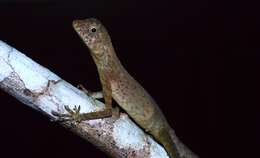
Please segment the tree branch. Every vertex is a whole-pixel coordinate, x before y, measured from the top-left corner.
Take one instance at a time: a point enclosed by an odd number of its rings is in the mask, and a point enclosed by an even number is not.
[[[15,49],[0,41],[0,88],[25,104],[43,113],[51,119],[57,119],[51,113],[51,111],[65,112],[64,105],[72,106],[77,105],[81,105],[81,112],[91,112],[100,110],[104,108],[104,104],[87,96],[81,91],[71,85],[47,69],[36,63],[26,56]],[[144,158],[168,158],[167,154],[163,148],[153,140],[150,136],[146,134],[133,122],[129,118],[127,114],[121,113],[119,120],[111,117],[111,118],[100,119],[85,121],[80,123],[66,122],[60,124],[78,135],[92,143],[112,157],[121,158],[119,157]],[[198,157],[194,154],[179,141],[172,129],[172,138],[177,144],[179,151],[184,158],[196,158]]]

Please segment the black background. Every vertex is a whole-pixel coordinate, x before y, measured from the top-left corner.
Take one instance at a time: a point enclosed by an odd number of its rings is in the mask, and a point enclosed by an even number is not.
[[[186,0],[176,1],[165,0],[155,1],[115,0],[116,1],[101,0],[89,1],[85,0],[68,2],[59,0],[45,1],[18,1],[10,0],[0,2],[0,39],[24,53],[37,62],[54,72],[67,81],[75,85],[82,83],[90,89],[97,90],[101,89],[95,65],[87,49],[73,30],[71,24],[72,20],[93,17],[99,18],[108,29],[120,60],[130,73],[145,87],[158,103],[181,140],[202,158],[233,157],[258,157],[256,150],[259,145],[259,112],[257,108],[259,93],[259,50],[259,33],[260,22],[259,5],[251,1]],[[44,116],[17,101],[12,97],[0,90],[1,112],[0,157],[58,157],[107,157],[93,146],[56,124],[51,122]]]

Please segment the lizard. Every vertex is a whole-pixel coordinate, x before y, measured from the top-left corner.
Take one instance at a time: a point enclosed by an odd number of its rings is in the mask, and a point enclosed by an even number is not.
[[[53,112],[54,115],[62,117],[70,117],[72,120],[80,122],[85,120],[109,117],[115,114],[116,116],[116,110],[112,106],[112,99],[114,99],[122,109],[126,111],[135,122],[148,133],[154,137],[160,144],[162,144],[171,158],[180,158],[177,148],[171,137],[169,132],[170,126],[162,112],[157,104],[154,100],[148,93],[126,70],[121,63],[115,52],[110,36],[107,30],[100,21],[94,18],[90,18],[82,20],[73,20],[73,27],[74,29],[89,49],[92,57],[96,65],[102,87],[102,92],[92,93],[95,98],[104,98],[105,104],[105,109],[101,111],[86,113],[80,113],[80,106],[71,109],[67,106],[64,107],[68,114],[60,114],[56,112]],[[81,85],[80,88],[88,94],[91,94],[90,92]]]

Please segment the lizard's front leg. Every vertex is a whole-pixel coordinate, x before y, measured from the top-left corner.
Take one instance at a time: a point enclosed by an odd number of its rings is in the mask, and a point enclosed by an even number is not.
[[[108,117],[112,116],[113,112],[112,106],[111,108],[109,108],[105,107],[105,109],[101,111],[92,112],[86,113],[80,113],[80,104],[79,106],[75,106],[72,110],[69,106],[65,105],[64,107],[67,113],[63,114],[55,111],[52,111],[52,113],[53,115],[58,117],[58,119],[56,121],[62,122],[67,121],[74,121],[79,123],[80,122],[86,120],[96,119]]]
[[[63,114],[53,111],[52,114],[58,117],[58,121],[73,121],[80,122],[86,120],[96,119],[108,117],[113,116],[119,117],[119,109],[118,107],[114,108],[112,108],[112,92],[110,88],[111,87],[103,87],[103,93],[101,92],[90,92],[82,85],[77,86],[82,89],[86,94],[96,99],[99,98],[103,98],[103,95],[104,93],[105,107],[102,111],[91,112],[89,113],[80,113],[80,106],[76,107],[76,106],[72,109],[69,108],[69,106],[64,106],[64,107],[67,112],[67,114]]]
[[[85,94],[91,97],[96,99],[100,99],[104,98],[103,92],[101,91],[93,92],[88,90],[81,84],[80,83],[77,87],[81,89]],[[113,116],[117,118],[119,117],[120,113],[119,108],[117,106],[113,108],[114,107],[111,107],[112,109],[112,116]],[[93,114],[91,115],[95,115],[97,114]],[[104,115],[105,117],[105,114],[101,114]],[[109,93],[108,91],[107,93]],[[106,113],[105,111],[104,113]]]

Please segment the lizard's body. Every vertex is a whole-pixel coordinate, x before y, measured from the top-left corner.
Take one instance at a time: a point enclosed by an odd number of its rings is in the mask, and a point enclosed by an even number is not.
[[[77,117],[81,120],[105,117],[111,116],[112,112],[112,98],[117,102],[119,106],[127,112],[135,122],[141,126],[144,130],[152,135],[157,141],[163,145],[171,158],[178,158],[179,156],[175,145],[170,136],[169,131],[169,126],[165,118],[160,109],[153,99],[146,91],[124,68],[117,57],[115,52],[110,38],[106,30],[102,24],[96,19],[91,18],[84,20],[76,20],[73,22],[73,26],[76,31],[88,47],[94,60],[97,67],[100,79],[102,86],[103,96],[105,100],[106,109],[99,114],[99,112],[81,114]]]

